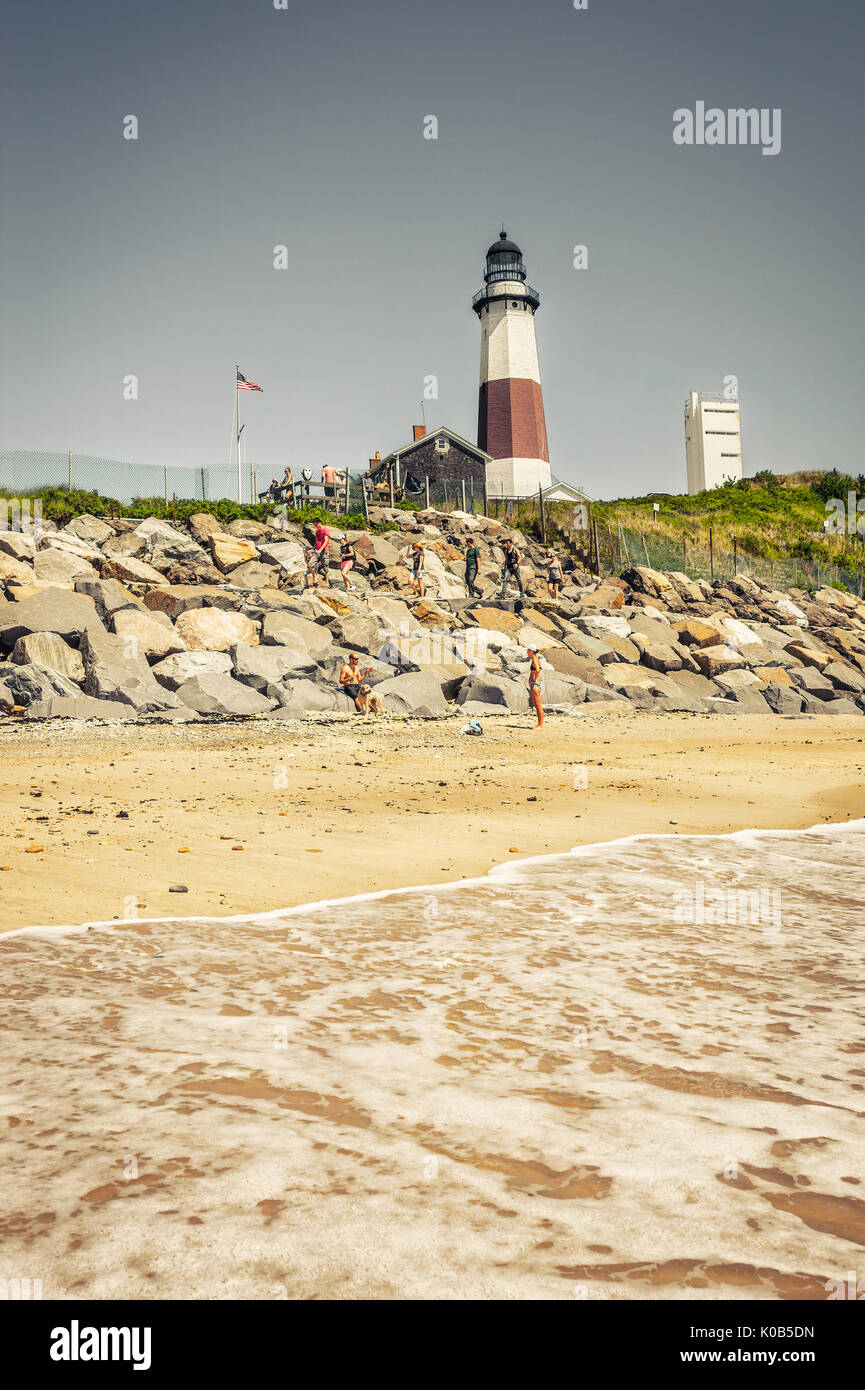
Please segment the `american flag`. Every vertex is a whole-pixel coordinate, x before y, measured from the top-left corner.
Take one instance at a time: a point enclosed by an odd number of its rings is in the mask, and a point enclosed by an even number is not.
[[[263,391],[261,387],[247,378],[240,372],[239,368],[236,369],[236,390]]]

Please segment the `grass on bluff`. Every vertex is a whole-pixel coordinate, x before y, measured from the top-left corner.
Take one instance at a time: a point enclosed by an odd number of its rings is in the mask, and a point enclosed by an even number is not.
[[[835,497],[846,504],[849,492],[865,497],[865,474],[854,477],[834,471],[807,476],[810,481],[790,480],[767,472],[691,496],[654,494],[593,504],[593,515],[599,526],[620,526],[681,547],[683,537],[694,547],[707,547],[710,527],[715,547],[731,549],[734,538],[741,553],[770,561],[795,557],[830,563],[861,574],[865,567],[861,535],[824,533],[823,522],[834,514],[825,504]],[[659,510],[656,516],[653,503],[658,503]]]

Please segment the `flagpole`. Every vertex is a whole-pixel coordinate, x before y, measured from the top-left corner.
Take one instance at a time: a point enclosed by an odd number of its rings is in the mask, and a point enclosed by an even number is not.
[[[237,430],[236,442],[237,454],[237,500],[239,505],[242,504],[242,479],[240,445],[239,395],[237,375],[239,372],[239,364],[236,364],[235,395],[236,424]]]

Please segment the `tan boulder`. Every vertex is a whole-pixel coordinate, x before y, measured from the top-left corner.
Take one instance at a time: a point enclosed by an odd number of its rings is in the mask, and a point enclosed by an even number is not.
[[[617,610],[624,606],[625,594],[620,587],[607,583],[601,583],[597,589],[580,595],[580,610],[595,609],[609,609],[613,611]]]
[[[217,518],[209,513],[204,512],[194,514],[188,518],[188,525],[190,533],[195,541],[202,545],[207,545],[211,536],[222,533],[223,527]]]
[[[0,553],[0,582],[16,581],[25,585],[32,585],[34,578],[34,571],[33,566],[4,553]]]
[[[258,555],[258,549],[251,541],[222,533],[209,536],[209,543],[215,566],[225,574],[245,562],[256,559]]]
[[[702,674],[710,678],[729,671],[744,668],[746,664],[741,655],[732,648],[724,644],[719,644],[714,646],[694,649],[691,654]]]
[[[524,619],[505,609],[477,606],[466,610],[466,616],[482,627],[507,633],[515,636],[523,625]]]
[[[224,587],[205,585],[165,585],[161,588],[151,589],[146,595],[144,601],[146,607],[153,611],[162,611],[173,619],[186,610],[209,606],[225,608],[233,611],[238,601],[238,595],[233,595]]]
[[[186,643],[165,614],[157,612],[146,612],[133,608],[122,608],[113,613],[112,624],[114,632],[138,655],[143,655],[151,664],[174,654],[187,650]]]
[[[687,646],[708,647],[717,645],[719,640],[719,633],[716,628],[694,617],[675,621],[674,626],[678,634],[678,640]]]
[[[821,671],[829,664],[831,657],[828,652],[822,651],[806,643],[795,640],[786,645],[785,650],[793,657],[804,665],[814,667]]]
[[[773,684],[777,686],[793,686],[793,682],[787,670],[779,667],[758,666],[753,668],[753,673],[765,685]]]
[[[228,651],[234,644],[257,645],[259,640],[258,631],[254,622],[242,614],[215,608],[197,608],[185,610],[177,619],[176,630],[190,651]]]
[[[47,667],[74,682],[83,682],[85,673],[81,654],[56,633],[44,631],[23,635],[17,639],[11,653],[11,661],[17,664],[33,663]]]
[[[115,579],[125,583],[148,583],[161,586],[166,582],[162,574],[147,563],[132,556],[122,557],[118,556],[102,562],[101,575],[103,579]]]

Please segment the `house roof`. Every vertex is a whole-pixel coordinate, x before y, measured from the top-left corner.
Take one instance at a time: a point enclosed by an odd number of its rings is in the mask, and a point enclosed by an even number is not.
[[[586,501],[590,502],[594,500],[585,490],[562,481],[554,481],[551,485],[543,490],[543,496],[551,500]]]
[[[492,461],[492,456],[458,434],[447,426],[441,426],[430,430],[418,439],[410,441],[403,446],[392,451],[382,459],[382,463],[389,463],[397,457],[401,459],[429,442],[432,437],[444,435],[466,452],[472,455],[485,464]]]

